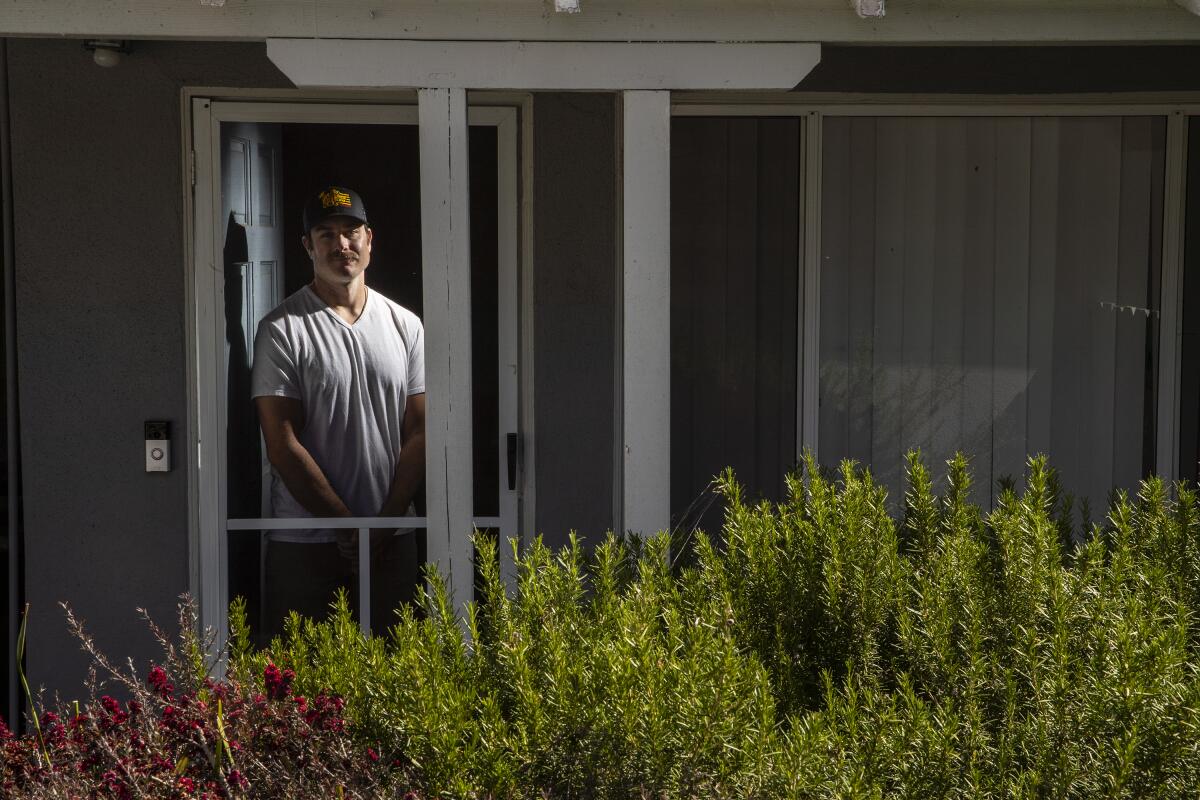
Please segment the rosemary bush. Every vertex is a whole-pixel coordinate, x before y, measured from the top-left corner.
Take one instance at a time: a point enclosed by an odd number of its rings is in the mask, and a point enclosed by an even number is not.
[[[945,492],[938,496],[926,467],[912,455],[902,520],[888,517],[885,491],[851,463],[827,477],[812,464],[788,482],[789,496],[783,504],[749,503],[730,472],[717,481],[729,509],[720,538],[697,535],[692,567],[670,570],[664,537],[642,544],[610,537],[589,554],[575,541],[557,554],[536,543],[518,560],[519,586],[510,598],[498,577],[495,550],[480,540],[483,598],[471,611],[469,646],[436,577],[421,616],[405,610],[387,639],[363,640],[342,604],[330,624],[296,619],[268,655],[295,668],[304,692],[328,687],[344,698],[357,730],[412,765],[430,793],[458,796],[561,797],[1172,797],[1200,795],[1200,682],[1196,677],[1200,636],[1200,521],[1192,488],[1178,487],[1174,498],[1153,478],[1133,498],[1117,494],[1105,523],[1088,528],[1072,522],[1071,507],[1043,459],[1031,459],[1023,490],[1007,489],[988,515],[969,502],[970,477],[963,457],[949,462]],[[268,654],[242,649],[237,658],[259,670]]]
[[[420,609],[404,608],[387,636],[362,637],[342,597],[328,621],[289,619],[284,635],[264,651],[253,650],[240,604],[233,608],[229,679],[256,692],[276,664],[295,673],[290,692],[340,699],[347,753],[364,753],[427,796],[470,798],[1165,797],[1200,797],[1200,514],[1193,488],[1146,480],[1133,498],[1117,492],[1102,524],[1079,523],[1044,460],[1031,459],[1022,487],[1008,486],[989,514],[970,503],[970,476],[963,457],[950,461],[942,494],[916,455],[910,457],[903,518],[890,518],[884,490],[852,463],[826,476],[811,463],[789,481],[784,503],[749,502],[730,472],[717,481],[728,511],[720,536],[697,535],[688,567],[672,568],[664,536],[645,542],[610,537],[590,552],[575,541],[558,553],[535,543],[517,559],[519,584],[509,593],[499,577],[495,547],[480,539],[481,596],[463,622],[436,573]]]

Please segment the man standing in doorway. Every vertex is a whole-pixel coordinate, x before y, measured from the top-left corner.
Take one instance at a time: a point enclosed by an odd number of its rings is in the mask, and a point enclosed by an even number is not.
[[[367,287],[363,276],[370,263],[373,233],[361,198],[349,188],[330,186],[315,194],[303,208],[303,243],[313,266],[313,281],[286,299],[260,322],[255,341],[252,389],[272,471],[271,497],[274,517],[342,517],[401,516],[407,514],[425,473],[425,403],[423,326],[415,314]],[[264,600],[268,627],[279,626],[288,610],[321,617],[337,587],[349,584],[357,564],[357,534],[351,530],[272,531],[266,553]],[[392,610],[413,593],[420,573],[414,534],[372,531],[372,618],[379,629],[390,623]]]

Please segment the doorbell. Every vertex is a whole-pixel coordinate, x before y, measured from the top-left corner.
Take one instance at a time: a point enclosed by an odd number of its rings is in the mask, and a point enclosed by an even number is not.
[[[169,472],[171,459],[170,436],[170,423],[166,421],[145,421],[145,438],[146,472]]]

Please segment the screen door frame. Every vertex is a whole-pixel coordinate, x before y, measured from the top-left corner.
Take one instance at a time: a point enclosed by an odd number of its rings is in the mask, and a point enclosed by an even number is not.
[[[402,102],[374,103],[201,96],[200,90],[184,97],[185,130],[192,134],[185,140],[191,241],[188,250],[189,420],[186,454],[189,469],[190,591],[197,604],[201,626],[214,629],[221,644],[228,635],[228,537],[246,531],[297,525],[281,520],[230,520],[226,508],[226,392],[224,324],[224,287],[218,262],[224,233],[220,197],[220,127],[223,122],[257,122],[262,123],[420,125],[416,97]],[[497,261],[499,425],[501,436],[516,432],[519,441],[528,439],[531,414],[524,411],[520,385],[525,371],[520,352],[533,346],[522,340],[522,283],[519,277],[520,246],[526,226],[522,224],[519,117],[522,101],[488,105],[474,97],[468,111],[468,125],[495,127],[497,139]],[[507,448],[501,445],[499,471],[501,477],[499,517],[471,517],[477,528],[500,528],[502,538],[522,539],[521,532],[532,520],[532,470],[522,463],[513,489],[508,486]],[[500,547],[502,576],[510,583],[514,576],[512,548]],[[380,517],[344,520],[342,525],[362,530],[388,522]],[[404,527],[425,527],[424,518],[404,518]],[[360,563],[368,557],[367,537],[361,536]],[[370,628],[369,602],[360,621],[365,631]],[[369,581],[361,581],[360,595],[369,590]]]

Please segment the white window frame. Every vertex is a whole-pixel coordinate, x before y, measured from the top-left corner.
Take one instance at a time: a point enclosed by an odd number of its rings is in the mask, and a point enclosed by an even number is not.
[[[258,90],[207,90],[200,88],[183,92],[188,320],[189,432],[187,446],[189,485],[190,592],[197,602],[202,626],[214,628],[220,642],[228,637],[227,541],[235,532],[311,528],[313,520],[227,519],[225,486],[226,460],[224,382],[223,286],[218,265],[223,230],[219,204],[220,123],[241,121],[252,122],[421,125],[414,93],[363,94],[289,93],[276,97]],[[477,527],[509,527],[519,542],[527,541],[533,522],[532,276],[528,264],[532,233],[529,215],[531,102],[528,95],[479,93],[471,96],[466,124],[493,127],[497,130],[499,332],[500,433],[516,432],[522,444],[515,491],[507,491],[507,451],[501,446],[498,464],[501,488],[499,517],[460,515]],[[369,574],[369,528],[374,527],[426,528],[425,517],[327,519],[321,527],[359,530],[359,602],[361,628],[370,631]],[[473,576],[463,573],[450,585],[460,606],[469,602]],[[500,554],[502,576],[510,583],[515,575],[512,549],[502,542]],[[428,171],[427,154],[422,148],[422,172]]]
[[[802,318],[798,331],[796,459],[801,459],[806,451],[818,453],[819,410],[821,202],[821,143],[824,118],[832,116],[926,117],[1097,116],[1163,116],[1167,124],[1163,208],[1163,229],[1156,426],[1156,474],[1171,483],[1178,476],[1179,393],[1181,366],[1183,247],[1186,179],[1187,117],[1200,115],[1200,97],[1171,98],[1131,96],[1100,104],[1085,96],[1053,96],[1033,98],[1002,98],[935,96],[908,98],[903,103],[885,96],[834,96],[817,100],[768,94],[744,97],[738,103],[714,93],[680,93],[672,98],[672,117],[802,117],[803,159],[798,305]]]

